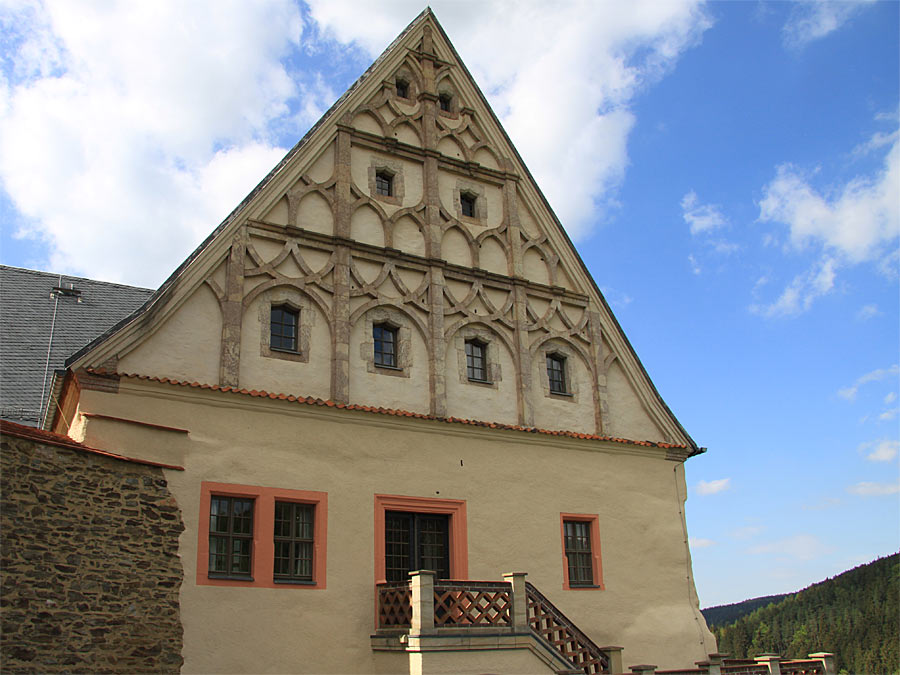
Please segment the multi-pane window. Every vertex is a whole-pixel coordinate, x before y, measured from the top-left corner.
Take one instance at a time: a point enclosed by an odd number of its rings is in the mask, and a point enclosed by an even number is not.
[[[451,110],[452,95],[445,93],[439,94],[439,102],[440,110],[447,112],[450,112]]]
[[[467,193],[460,193],[460,206],[462,215],[468,217],[476,217],[476,212],[475,206],[476,198],[474,195]]]
[[[397,352],[397,339],[398,333],[397,328],[383,323],[373,325],[374,351],[374,362],[376,366],[396,368],[398,363]]]
[[[555,354],[551,354],[546,357],[547,370],[549,383],[549,389],[551,393],[562,394],[567,393],[567,386],[565,368],[566,357]]]
[[[242,577],[249,577],[251,573],[252,540],[253,532],[253,509],[254,503],[252,499],[234,497],[212,496],[210,503],[209,549],[209,573],[212,577],[216,575]]]
[[[406,581],[410,571],[425,570],[434,570],[439,579],[449,579],[449,516],[440,514],[425,514],[388,511],[385,515],[385,572],[387,581]]]
[[[406,80],[398,79],[395,84],[396,92],[397,96],[403,98],[409,98],[409,84]]]
[[[586,585],[594,585],[592,555],[590,531],[590,522],[565,520],[564,525],[565,554],[567,559],[569,583],[570,586]]]
[[[275,506],[274,533],[274,580],[279,581],[313,581],[314,505],[308,504],[276,501]]]
[[[375,181],[376,193],[385,196],[393,196],[393,175],[385,171],[378,171],[376,174]]]
[[[297,351],[298,335],[299,312],[287,306],[282,305],[271,307],[270,332],[270,348],[279,350],[292,351]]]
[[[487,363],[486,354],[487,348],[486,344],[477,340],[465,340],[465,346],[467,373],[468,380],[487,382]]]

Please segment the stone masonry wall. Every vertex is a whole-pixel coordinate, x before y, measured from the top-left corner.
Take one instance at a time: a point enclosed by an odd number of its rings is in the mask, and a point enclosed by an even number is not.
[[[0,507],[2,583],[0,591],[0,657],[3,673],[41,672],[46,673],[178,673],[182,664],[182,629],[178,599],[183,572],[178,553],[178,538],[184,528],[179,510],[160,468],[5,435],[0,442],[2,503]]]

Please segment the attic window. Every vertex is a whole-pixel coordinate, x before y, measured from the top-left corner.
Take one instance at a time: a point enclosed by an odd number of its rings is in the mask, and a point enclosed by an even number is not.
[[[285,304],[271,307],[270,336],[270,348],[274,350],[294,352],[298,352],[298,334],[299,312]]]
[[[565,357],[559,354],[547,354],[546,361],[550,393],[555,394],[568,394],[567,388],[566,367],[566,361]]]
[[[393,174],[383,170],[381,170],[376,172],[375,180],[376,194],[384,196],[393,196],[394,188]]]
[[[404,99],[409,98],[409,83],[405,80],[401,79],[397,79],[395,83],[395,88],[397,96]]]
[[[463,216],[472,218],[476,217],[476,195],[469,193],[460,193],[460,203],[461,213]]]
[[[441,93],[439,96],[439,102],[440,110],[446,112],[451,112],[452,95],[448,93]]]

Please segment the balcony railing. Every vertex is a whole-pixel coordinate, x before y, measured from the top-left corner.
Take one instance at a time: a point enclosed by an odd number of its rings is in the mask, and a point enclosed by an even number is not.
[[[531,584],[525,582],[525,573],[506,574],[503,582],[435,580],[433,571],[412,572],[410,581],[382,583],[377,585],[379,634],[406,633],[412,636],[457,634],[461,632],[530,635],[534,643],[554,656],[547,657],[566,664],[570,670],[588,675],[612,672],[612,666],[618,666],[617,672],[621,672],[621,664],[612,660],[621,655],[618,647],[599,648],[570,620]]]

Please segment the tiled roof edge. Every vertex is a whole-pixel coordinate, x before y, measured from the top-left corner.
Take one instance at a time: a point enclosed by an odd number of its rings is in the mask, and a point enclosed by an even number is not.
[[[0,435],[35,441],[41,443],[98,455],[113,459],[139,464],[168,469],[184,471],[184,467],[156,462],[117,454],[87,446],[68,437],[63,435],[3,420],[0,420]]]
[[[584,440],[604,441],[630,445],[668,449],[689,449],[688,445],[646,441],[642,441],[562,430],[557,431],[538,428],[451,417],[441,417],[408,411],[355,404],[344,404],[319,398],[299,396],[226,386],[183,381],[170,378],[108,371],[101,369],[87,368],[87,372],[97,376],[123,377],[178,386],[195,388],[299,403],[401,417],[407,417],[449,423],[572,438]]]

